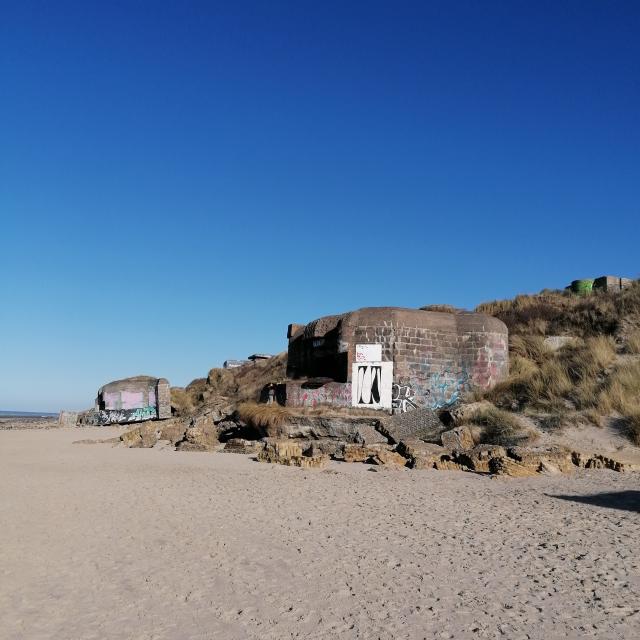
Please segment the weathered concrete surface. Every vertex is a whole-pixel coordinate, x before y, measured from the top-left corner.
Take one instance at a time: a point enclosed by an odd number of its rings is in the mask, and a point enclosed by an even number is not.
[[[417,439],[436,443],[440,442],[441,433],[449,429],[441,421],[436,412],[428,408],[419,408],[411,411],[390,416],[381,417],[376,428],[394,443],[398,443],[405,440],[412,440]]]
[[[149,376],[136,376],[110,382],[99,389],[93,410],[81,413],[78,418],[79,423],[87,425],[103,426],[113,424],[122,424],[140,422],[159,419],[167,419],[171,417],[171,403],[169,382],[163,378],[156,378]]]
[[[434,469],[437,463],[442,462],[445,457],[450,459],[451,453],[439,444],[428,443],[418,440],[403,441],[398,444],[397,451],[402,455],[408,459],[408,466],[415,469]]]
[[[265,428],[267,437],[284,438],[319,439],[328,438],[350,442],[355,442],[366,437],[372,433],[369,429],[376,427],[378,421],[374,418],[338,414],[317,416],[310,415],[290,416],[284,424]]]
[[[633,283],[633,279],[616,276],[601,276],[594,280],[593,288],[597,290],[610,291],[620,291],[631,286]]]
[[[453,453],[454,460],[463,467],[476,472],[483,473],[488,473],[490,460],[494,458],[502,458],[508,456],[504,447],[496,445],[485,444],[481,444],[467,450],[457,451]]]
[[[571,454],[573,463],[579,467],[589,469],[608,469],[619,472],[640,471],[640,464],[621,459],[609,454],[605,454],[589,453],[573,451]]]
[[[442,433],[441,436],[441,441],[443,446],[448,449],[455,450],[463,450],[472,449],[476,443],[473,436],[472,431],[468,426],[464,425]]]
[[[126,446],[130,448],[150,448],[154,446],[158,440],[159,431],[157,424],[150,422],[137,426],[121,435],[120,438],[124,444]]]
[[[508,447],[507,452],[509,457],[535,471],[540,471],[542,466],[549,463],[558,467],[562,473],[567,473],[573,471],[575,466],[572,459],[572,454],[571,450],[561,447],[553,446],[547,447]]]
[[[289,349],[287,375],[293,379],[327,377],[338,383],[353,383],[352,370],[358,344],[381,344],[382,362],[393,362],[393,384],[398,386],[396,402],[405,408],[424,407],[439,408],[455,402],[463,391],[472,388],[489,388],[508,374],[508,351],[507,328],[502,322],[493,317],[472,313],[445,313],[390,307],[372,307],[334,316],[323,317],[304,326],[291,325],[289,329]],[[351,404],[346,394],[337,393],[333,403]],[[299,395],[286,400],[291,405],[300,402]]]
[[[222,452],[226,453],[249,454],[258,454],[263,450],[264,444],[262,441],[248,440],[237,438],[228,440],[224,445]]]
[[[373,457],[377,455],[382,451],[387,451],[391,450],[392,446],[384,443],[379,443],[377,444],[364,445],[360,444],[345,444],[340,454],[339,453],[336,457],[350,463],[360,462],[360,463],[369,461]]]
[[[450,408],[442,410],[439,414],[440,419],[449,429],[460,425],[464,423],[468,423],[472,422],[474,417],[480,412],[494,408],[493,404],[487,401],[476,402],[460,404]]]
[[[289,440],[273,441],[265,443],[264,449],[257,455],[259,462],[264,462],[306,468],[322,468],[326,467],[329,461],[329,456],[323,454],[312,456],[304,456],[302,447],[299,443]]]
[[[489,462],[489,472],[498,476],[503,475],[520,478],[535,476],[537,471],[508,457],[501,457],[497,458],[491,458]]]
[[[403,469],[407,464],[407,459],[397,452],[386,449],[379,449],[371,458],[371,462],[376,465],[383,466],[394,469]]]
[[[75,411],[68,411],[64,410],[59,412],[58,422],[60,426],[65,427],[72,427],[76,426],[78,420],[79,412]]]
[[[205,412],[191,418],[174,418],[159,422],[151,421],[135,427],[121,435],[121,440],[129,447],[137,447],[150,448],[155,446],[157,442],[164,441],[181,451],[214,451],[221,447],[219,437],[225,426],[218,426],[214,421],[214,414],[210,412]]]

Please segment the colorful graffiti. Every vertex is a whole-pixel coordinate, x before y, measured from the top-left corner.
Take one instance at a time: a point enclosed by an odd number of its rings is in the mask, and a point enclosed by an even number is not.
[[[352,402],[352,387],[351,383],[341,383],[331,382],[315,387],[291,382],[286,384],[286,394],[285,398],[278,397],[278,401],[282,404],[286,403],[289,406],[296,406],[315,407],[319,405],[329,404],[340,406],[350,406]]]
[[[453,373],[446,371],[433,373],[430,377],[429,382],[429,387],[426,391],[426,406],[432,409],[437,409],[449,406],[457,402],[468,385],[469,376],[466,372],[460,371]]]
[[[133,409],[105,410],[95,410],[83,420],[87,424],[98,426],[102,426],[114,424],[122,424],[149,420],[157,418],[157,409],[153,406],[141,407]]]
[[[415,400],[415,395],[411,385],[407,384],[398,384],[394,383],[392,387],[392,405],[393,413],[403,413],[419,407]]]

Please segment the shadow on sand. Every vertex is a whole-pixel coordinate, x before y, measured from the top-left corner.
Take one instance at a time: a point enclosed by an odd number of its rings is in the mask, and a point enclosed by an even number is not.
[[[547,494],[549,497],[602,507],[624,510],[640,513],[640,491],[632,490],[627,490],[618,492],[609,492],[583,496],[577,495],[557,495]]]

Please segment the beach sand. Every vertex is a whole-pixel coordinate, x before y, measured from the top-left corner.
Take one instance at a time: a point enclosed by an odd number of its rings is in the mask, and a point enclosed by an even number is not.
[[[125,639],[448,638],[640,638],[640,474],[582,470],[571,476],[543,476],[527,479],[492,479],[462,472],[412,471],[371,471],[369,465],[332,463],[327,471],[307,470],[258,463],[246,456],[151,449],[124,449],[108,444],[72,444],[76,440],[113,437],[119,428],[0,431],[0,639]]]

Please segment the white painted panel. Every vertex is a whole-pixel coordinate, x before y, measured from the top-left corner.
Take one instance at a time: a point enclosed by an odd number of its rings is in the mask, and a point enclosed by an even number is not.
[[[392,405],[393,362],[357,362],[352,364],[352,406],[361,408],[384,409],[391,409]]]
[[[382,344],[378,343],[372,343],[370,344],[356,344],[355,362],[380,362],[382,359]]]

